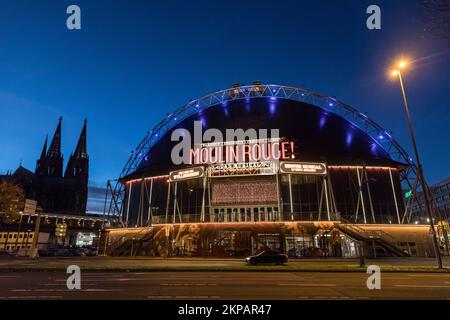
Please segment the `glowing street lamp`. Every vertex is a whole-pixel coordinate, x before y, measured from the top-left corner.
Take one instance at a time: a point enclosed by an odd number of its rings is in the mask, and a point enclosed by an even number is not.
[[[426,184],[420,159],[418,151],[415,140],[409,108],[407,100],[404,86],[402,76],[402,70],[404,70],[408,67],[409,63],[407,60],[401,59],[391,71],[391,75],[394,77],[398,76],[401,88],[406,112],[407,116],[410,133],[417,164],[419,177],[422,187],[425,202],[426,210],[429,221],[433,239],[433,243],[438,267],[439,269],[443,268],[442,260],[440,251],[433,222],[431,202],[429,198],[427,184]]]
[[[409,63],[405,60],[401,60],[400,62],[399,60],[398,66],[400,69],[404,69],[408,64]]]

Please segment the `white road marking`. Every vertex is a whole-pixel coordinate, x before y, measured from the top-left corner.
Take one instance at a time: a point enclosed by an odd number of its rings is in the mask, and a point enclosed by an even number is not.
[[[276,284],[279,286],[300,286],[305,287],[303,286],[312,287],[335,287],[338,285],[334,284],[314,284],[304,283],[299,284],[289,283],[287,284]]]
[[[442,285],[393,285],[396,287],[401,287],[418,288],[450,288],[450,286]]]
[[[142,272],[133,272],[135,273],[131,273],[129,274],[138,275],[143,275],[148,273]]]
[[[123,291],[125,290],[121,289],[97,289],[91,288],[93,289],[85,289],[82,291],[93,292],[109,292],[116,291],[114,292]]]
[[[128,281],[134,281],[153,280],[157,280],[157,278],[156,277],[152,277],[150,278],[109,278],[107,279],[103,278],[95,279],[93,278],[85,279],[85,283],[86,281],[93,282],[101,282]],[[55,279],[56,282],[65,282],[68,280],[64,279]],[[82,281],[83,283],[83,278]]]
[[[162,283],[161,286],[217,286],[217,284],[209,283],[211,284],[194,283]]]
[[[63,298],[63,296],[9,296],[8,299],[59,299]]]
[[[176,299],[220,299],[220,296],[175,296]]]
[[[179,263],[181,264],[176,264],[177,267],[221,267],[228,266],[227,264],[215,263]]]
[[[192,278],[192,276],[191,275],[179,274],[166,274],[166,277],[175,278]],[[220,278],[223,276],[217,275],[205,275],[205,277],[210,278]],[[162,276],[162,274],[158,273],[157,276]],[[146,274],[148,274],[147,272]],[[156,274],[155,272],[154,274]]]
[[[9,291],[14,292],[73,292],[77,291],[94,292],[102,292],[123,291],[123,289],[104,289],[100,288],[96,289],[88,289],[74,290],[70,290],[66,288],[64,289],[41,289],[37,288],[39,289],[14,289]]]
[[[31,289],[13,289],[9,291],[13,292],[28,292],[33,290]]]
[[[113,278],[111,279],[89,279],[85,281],[96,282],[104,282],[121,281],[125,281],[122,279]],[[57,279],[54,281],[59,282],[65,282],[68,280],[66,279]],[[143,280],[145,279],[140,279]],[[83,283],[83,280],[82,281]]]
[[[409,274],[406,276],[411,277],[439,277],[443,275],[441,274]]]
[[[66,288],[64,289],[35,289],[32,291],[39,292],[64,292],[68,291],[66,292],[72,291]]]
[[[58,283],[44,283],[40,285],[44,286],[65,286],[64,284]],[[91,283],[82,283],[82,286],[94,286],[97,284]]]

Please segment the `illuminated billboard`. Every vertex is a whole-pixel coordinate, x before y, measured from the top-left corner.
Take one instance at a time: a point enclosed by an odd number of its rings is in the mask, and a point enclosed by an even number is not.
[[[192,168],[180,170],[169,172],[169,181],[171,182],[175,182],[187,180],[191,179],[200,178],[204,176],[205,171],[204,167],[196,167]]]
[[[282,173],[293,174],[309,174],[322,175],[326,175],[327,171],[327,166],[323,163],[315,163],[295,162],[282,162],[280,165],[280,172]]]

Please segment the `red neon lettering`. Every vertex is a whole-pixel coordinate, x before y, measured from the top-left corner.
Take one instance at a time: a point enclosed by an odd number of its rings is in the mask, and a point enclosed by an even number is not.
[[[287,153],[288,149],[287,151],[287,145],[290,143],[288,142],[282,142],[281,147],[282,159],[286,159],[288,158]]]
[[[198,149],[190,149],[190,159],[189,157],[190,164],[199,164],[200,149],[196,148]]]
[[[279,160],[280,158],[279,144],[280,143],[276,142],[272,144],[272,159],[275,160]]]
[[[252,155],[253,161],[260,161],[261,157],[261,146],[258,144],[254,144],[252,147]]]

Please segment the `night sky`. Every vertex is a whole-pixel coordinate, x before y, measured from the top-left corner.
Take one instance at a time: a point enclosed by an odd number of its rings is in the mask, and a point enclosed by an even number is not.
[[[450,175],[450,41],[434,38],[424,30],[424,13],[416,0],[376,1],[283,1],[206,1],[146,1],[138,0],[84,1],[80,0],[16,1],[0,0],[0,173],[16,169],[21,162],[33,171],[47,133],[52,136],[59,117],[63,117],[62,145],[66,163],[75,146],[82,127],[84,118],[88,117],[88,150],[90,157],[90,178],[92,186],[104,186],[107,179],[116,179],[131,151],[143,136],[166,115],[189,101],[217,90],[230,87],[234,83],[249,84],[256,79],[262,82],[305,87],[337,98],[364,112],[392,133],[399,143],[412,155],[410,139],[398,81],[389,80],[387,69],[397,57],[404,55],[414,60],[413,67],[404,76],[419,148],[428,182],[434,183]],[[70,32],[66,27],[66,7],[71,4],[80,5],[82,13],[82,30]],[[382,12],[382,29],[371,31],[366,28],[366,8],[372,4],[380,5]]]

